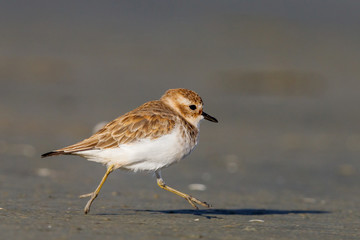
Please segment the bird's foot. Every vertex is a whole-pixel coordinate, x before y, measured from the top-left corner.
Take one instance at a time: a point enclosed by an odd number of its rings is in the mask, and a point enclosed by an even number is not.
[[[196,204],[202,205],[203,206],[207,208],[209,208],[212,206],[206,202],[201,201],[189,195],[184,198],[190,203],[188,204],[192,205],[195,209],[199,209],[198,208]]]

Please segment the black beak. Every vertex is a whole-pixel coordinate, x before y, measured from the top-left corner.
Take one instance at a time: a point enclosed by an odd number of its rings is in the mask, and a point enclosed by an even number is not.
[[[204,112],[202,112],[202,115],[204,118],[205,119],[212,122],[218,123],[218,120],[215,118],[211,116]]]

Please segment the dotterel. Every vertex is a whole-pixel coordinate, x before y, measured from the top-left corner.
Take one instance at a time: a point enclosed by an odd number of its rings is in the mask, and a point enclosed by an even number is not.
[[[181,89],[170,89],[158,100],[148,102],[137,108],[117,118],[106,125],[100,130],[90,137],[76,144],[43,154],[42,157],[67,154],[81,156],[89,160],[101,163],[107,165],[107,170],[99,185],[94,192],[82,195],[79,197],[91,197],[84,209],[86,215],[89,211],[92,203],[98,195],[101,188],[109,174],[116,169],[124,169],[134,171],[154,171],[157,178],[157,184],[162,188],[178,195],[184,198],[196,209],[198,204],[207,207],[211,206],[210,205],[191,196],[181,192],[166,185],[161,176],[161,169],[169,166],[179,161],[188,155],[194,148],[197,144],[199,135],[199,125],[201,120],[204,119],[214,122],[218,122],[215,118],[207,114],[203,110],[203,102],[200,96],[192,90]]]

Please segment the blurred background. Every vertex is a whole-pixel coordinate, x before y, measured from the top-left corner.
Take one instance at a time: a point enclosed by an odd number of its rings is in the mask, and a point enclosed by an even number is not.
[[[359,203],[360,113],[359,109],[360,1],[209,1],[1,1],[0,13],[0,183],[4,204],[9,207],[21,198],[32,199],[36,202],[51,195],[63,199],[62,194],[73,196],[94,190],[105,170],[102,166],[75,157],[39,158],[42,153],[74,143],[90,135],[95,125],[103,121],[109,121],[147,101],[157,99],[169,88],[188,88],[200,93],[205,103],[205,111],[219,119],[218,125],[203,121],[201,128],[200,145],[187,159],[163,172],[164,178],[171,186],[186,190],[191,183],[202,183],[207,191],[195,193],[221,207],[269,206],[286,197],[297,200],[302,204],[338,201],[344,205]],[[156,192],[161,196],[163,204],[168,194],[158,190],[152,174],[131,174],[118,172],[112,176],[104,188],[104,194],[120,195],[117,201],[108,196],[113,207],[125,202],[121,192],[133,193],[132,199],[142,191]],[[183,207],[181,200],[170,197],[172,203],[167,207]],[[259,195],[265,196],[262,203],[256,203]]]

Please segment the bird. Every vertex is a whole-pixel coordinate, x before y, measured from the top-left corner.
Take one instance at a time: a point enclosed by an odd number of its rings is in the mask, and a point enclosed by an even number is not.
[[[188,194],[179,191],[167,185],[161,175],[161,170],[174,164],[189,155],[198,143],[200,122],[202,119],[217,123],[217,119],[208,114],[203,111],[203,99],[194,91],[182,88],[167,90],[160,99],[147,102],[131,111],[111,121],[98,131],[88,138],[69,146],[42,154],[42,158],[51,156],[62,155],[74,155],[83,157],[90,161],[101,163],[107,167],[106,172],[96,189],[91,193],[80,195],[80,198],[90,197],[84,209],[85,214],[89,214],[91,205],[98,195],[109,174],[118,169],[125,170],[154,172],[158,186],[187,200],[190,205],[197,210],[199,205],[209,208],[210,204],[199,200]]]

